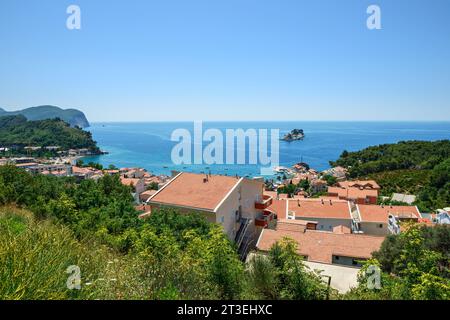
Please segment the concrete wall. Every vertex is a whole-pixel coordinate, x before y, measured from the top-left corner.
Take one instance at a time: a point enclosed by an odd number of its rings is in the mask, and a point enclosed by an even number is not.
[[[365,234],[379,236],[384,236],[389,234],[388,226],[387,223],[382,223],[366,222],[362,221],[364,222],[360,222],[360,230],[364,232]],[[382,225],[381,229],[380,225]]]
[[[365,260],[363,259],[351,257],[341,256],[337,255],[333,255],[332,258],[332,263],[335,264],[348,266],[353,267],[361,267],[361,264],[358,262],[356,261]]]
[[[240,188],[241,184],[239,184],[225,200],[220,206],[217,210],[216,215],[216,220],[215,222],[223,226],[225,232],[230,240],[234,240],[236,234],[239,228],[239,224],[236,220],[236,211],[239,211],[240,201]]]
[[[255,209],[255,201],[262,198],[263,192],[263,183],[251,180],[243,179],[233,190],[217,210],[216,219],[216,223],[220,224],[224,227],[224,231],[232,241],[240,227],[240,223],[236,221],[236,211],[241,210],[241,217],[246,218],[253,220],[249,227],[249,232],[255,232],[257,231],[254,224],[254,220],[260,210]]]
[[[341,293],[345,293],[349,291],[353,287],[358,286],[357,277],[359,270],[358,268],[351,267],[339,265],[334,265],[306,261],[303,263],[312,270],[322,271],[321,275],[322,275],[324,281],[327,281],[326,275],[331,277],[331,287],[337,290]]]
[[[342,225],[347,227],[351,229],[351,220],[349,216],[349,219],[334,219],[322,218],[306,217],[296,216],[296,219],[301,220],[305,220],[314,221],[318,222],[316,230],[323,231],[333,231],[333,228],[337,226]]]

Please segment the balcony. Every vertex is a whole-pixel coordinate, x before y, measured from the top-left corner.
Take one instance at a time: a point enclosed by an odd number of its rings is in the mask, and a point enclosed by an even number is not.
[[[258,226],[265,228],[267,228],[271,222],[273,222],[275,218],[275,214],[272,212],[268,210],[264,210],[263,213],[258,215],[255,220],[255,225]]]
[[[261,200],[257,200],[255,203],[255,208],[258,209],[262,210],[266,209],[271,205],[273,200],[271,196],[265,195],[263,195],[263,198],[261,202]]]

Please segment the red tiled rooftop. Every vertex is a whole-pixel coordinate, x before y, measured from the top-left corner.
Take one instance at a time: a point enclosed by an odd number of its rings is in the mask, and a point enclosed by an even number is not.
[[[346,219],[351,219],[350,209],[347,201],[343,200],[328,200],[328,201],[321,199],[299,199],[293,200],[289,199],[284,201],[288,201],[288,211],[294,211],[296,218],[305,218],[314,220],[314,218]],[[281,218],[287,218],[285,215]]]
[[[357,206],[362,222],[368,222],[387,223],[390,214],[396,216],[400,216],[406,218],[422,218],[419,212],[415,206],[390,206],[368,205],[357,205]]]
[[[286,216],[286,205],[287,201],[285,200],[278,200],[275,198],[273,198],[272,203],[267,209],[277,214],[278,218],[278,219],[283,218]]]
[[[365,199],[368,197],[378,197],[378,191],[374,189],[363,189],[355,188],[349,187],[351,188],[332,187],[328,187],[328,194],[337,194],[340,198],[353,199]]]
[[[264,190],[263,194],[266,195],[267,195],[273,198],[274,199],[278,198],[277,197],[277,191],[270,191]]]
[[[241,179],[229,176],[208,175],[208,182],[203,182],[207,175],[203,174],[185,173],[179,174],[148,200],[150,204],[170,205],[208,210],[213,211]]]
[[[128,178],[120,177],[120,180],[123,185],[130,186],[136,186],[140,181],[140,179],[130,178]]]
[[[156,190],[147,190],[143,192],[139,195],[140,200],[145,202],[146,201],[158,191]]]
[[[326,232],[326,231],[307,230],[304,232],[300,232],[285,230],[279,230],[263,229],[256,248],[263,251],[268,251],[277,242],[286,237],[293,239],[298,243],[298,252],[300,255],[307,256],[309,261],[332,264],[332,255],[344,256],[363,259],[367,259],[371,257],[372,252],[378,251],[385,237],[379,237],[355,234]]]

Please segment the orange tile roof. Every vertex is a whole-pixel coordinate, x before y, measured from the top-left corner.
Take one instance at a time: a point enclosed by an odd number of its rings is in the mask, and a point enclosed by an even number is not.
[[[106,173],[111,174],[118,174],[119,172],[119,170],[111,169],[106,169],[108,170],[102,170]]]
[[[286,205],[287,201],[285,200],[278,200],[275,198],[273,198],[272,203],[267,209],[277,214],[278,218],[278,219],[285,218],[286,214]]]
[[[262,232],[257,244],[258,249],[264,251],[268,251],[276,242],[288,237],[294,240],[298,243],[298,254],[306,256],[308,261],[332,264],[332,256],[335,255],[355,258],[366,259],[371,257],[372,252],[378,251],[385,237],[380,237],[355,234],[340,233],[312,230],[307,230],[304,232],[300,232],[285,230],[278,230],[264,229]]]
[[[130,186],[135,186],[141,181],[140,179],[132,178],[128,178],[120,177],[120,180],[123,185]]]
[[[278,198],[277,197],[277,192],[275,191],[270,191],[264,190],[263,194],[266,195],[270,196],[274,199]]]
[[[349,234],[351,233],[351,229],[345,226],[341,225],[339,226],[337,226],[333,228],[333,232],[339,234]]]
[[[276,229],[279,230],[291,231],[304,232],[304,230],[308,228],[308,225],[317,225],[317,222],[315,221],[298,220],[278,219]]]
[[[416,206],[391,206],[385,205],[384,207],[377,205],[356,205],[362,222],[370,222],[387,223],[390,214],[407,218],[422,218]]]
[[[328,200],[328,201],[321,199],[298,199],[294,200],[288,199],[288,211],[294,211],[296,218],[305,218],[314,220],[314,218],[346,219],[351,219],[351,215],[349,207],[348,202],[344,200]]]
[[[26,167],[38,165],[38,163],[33,162],[31,163],[23,163],[15,164],[15,166],[20,168],[21,167]]]
[[[340,198],[353,199],[365,199],[368,197],[378,197],[378,191],[374,189],[363,189],[355,188],[349,187],[351,188],[332,187],[328,187],[328,194],[337,194]]]
[[[142,201],[146,201],[158,191],[156,190],[147,190],[143,192],[139,195],[139,197]]]
[[[239,178],[228,176],[212,175],[208,176],[208,181],[204,183],[205,174],[184,173],[179,174],[169,182],[148,200],[150,204],[170,205],[191,208],[202,209],[212,211],[216,208],[225,197],[237,184],[240,180]]]
[[[72,173],[75,174],[87,174],[92,172],[94,171],[90,168],[86,167],[82,167],[72,166]]]

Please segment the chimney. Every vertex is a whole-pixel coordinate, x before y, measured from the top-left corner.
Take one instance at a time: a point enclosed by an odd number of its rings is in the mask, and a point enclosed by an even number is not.
[[[299,207],[301,206],[300,201],[298,198],[297,203]]]
[[[332,205],[332,200],[330,198],[329,203],[330,201],[330,205]]]
[[[206,183],[210,180],[209,179],[207,174],[203,180],[204,183]]]
[[[321,202],[323,206],[324,203],[324,199],[322,197]]]

